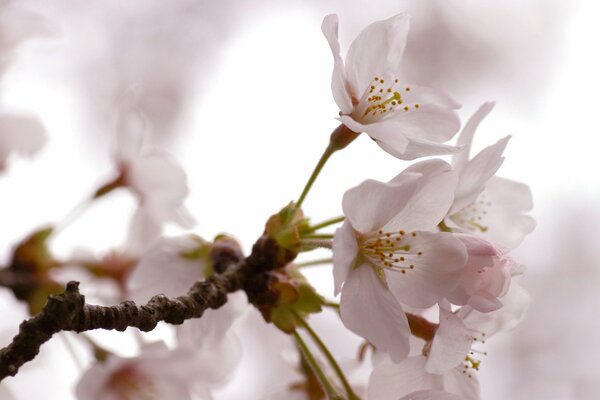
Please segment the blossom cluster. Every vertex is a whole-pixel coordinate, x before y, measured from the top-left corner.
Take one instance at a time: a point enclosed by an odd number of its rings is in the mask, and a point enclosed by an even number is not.
[[[344,225],[336,231],[333,243],[333,270],[336,294],[341,292],[340,313],[345,326],[388,355],[376,365],[369,382],[369,399],[406,399],[479,398],[477,378],[471,371],[479,368],[480,361],[475,355],[479,343],[502,329],[516,325],[528,306],[528,295],[511,279],[523,270],[509,254],[535,226],[533,219],[524,214],[532,208],[531,193],[526,185],[495,176],[504,159],[502,155],[510,137],[505,137],[471,157],[470,149],[477,126],[493,108],[494,103],[485,103],[465,124],[454,147],[443,144],[458,131],[457,103],[439,90],[399,82],[399,66],[408,30],[408,17],[402,14],[368,26],[352,43],[344,63],[341,58],[337,35],[337,15],[325,17],[322,29],[332,49],[335,62],[332,83],[334,97],[340,109],[340,121],[355,132],[365,132],[390,154],[405,160],[434,155],[453,153],[451,164],[438,158],[414,163],[388,182],[368,180],[347,191],[343,197]],[[419,329],[417,321],[433,307],[437,307],[440,319],[432,335]],[[425,340],[416,356],[410,340],[411,332]]]
[[[513,328],[523,317],[529,303],[529,294],[514,280],[525,270],[510,254],[536,226],[529,214],[533,201],[527,185],[497,176],[510,135],[472,155],[471,148],[476,130],[495,105],[487,101],[461,126],[458,103],[442,90],[404,82],[400,69],[409,29],[409,16],[402,14],[368,25],[354,40],[343,59],[338,38],[338,16],[326,16],[321,27],[333,54],[334,64],[331,87],[339,112],[340,127],[335,130],[322,160],[299,199],[270,218],[264,233],[282,251],[295,255],[322,247],[332,249],[333,297],[339,297],[339,304],[325,300],[302,274],[301,265],[293,262],[265,275],[268,302],[247,301],[241,293],[230,294],[228,304],[172,330],[174,342],[139,340],[138,356],[124,357],[88,339],[95,358],[76,385],[75,394],[81,400],[119,399],[212,398],[215,389],[232,377],[243,350],[231,326],[254,305],[266,320],[294,338],[301,352],[304,382],[294,387],[310,398],[335,397],[339,385],[330,383],[328,375],[337,374],[348,399],[359,398],[336,361],[309,325],[310,316],[329,306],[337,308],[344,327],[364,339],[366,347],[372,348],[372,369],[363,395],[372,400],[475,400],[480,398],[477,375],[486,341],[498,332]],[[112,157],[116,174],[90,194],[89,204],[121,188],[138,200],[125,244],[103,256],[85,254],[58,261],[45,241],[56,232],[52,228],[34,233],[17,247],[4,275],[24,279],[34,270],[35,280],[23,291],[5,278],[0,283],[14,291],[16,297],[27,304],[32,315],[41,310],[40,298],[56,291],[63,267],[74,266],[88,273],[93,283],[107,278],[117,289],[99,294],[103,303],[131,300],[142,305],[159,293],[172,298],[185,294],[192,285],[217,273],[212,256],[219,246],[239,247],[231,236],[220,235],[210,242],[194,234],[165,238],[163,229],[168,222],[189,230],[195,221],[184,205],[188,192],[186,173],[171,156],[146,144],[144,118],[132,104],[119,106]],[[408,162],[428,156],[424,161],[414,162],[388,182],[367,180],[345,192],[341,206],[344,216],[312,226],[300,206],[327,158],[364,132],[389,155]],[[32,154],[43,145],[43,129],[35,119],[0,114],[0,172],[10,153]],[[302,328],[314,339],[334,372],[323,371],[298,332]],[[318,233],[319,229],[342,222],[333,235]],[[0,385],[2,399],[12,395]],[[279,398],[290,398],[288,389]],[[310,386],[316,378],[322,386]],[[457,135],[456,143],[448,144]]]

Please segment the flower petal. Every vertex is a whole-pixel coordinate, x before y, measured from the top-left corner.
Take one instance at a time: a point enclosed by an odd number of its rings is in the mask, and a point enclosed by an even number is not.
[[[46,139],[45,129],[37,118],[28,116],[0,114],[0,170],[2,170],[9,156],[12,152],[25,156],[31,156],[40,150],[45,143]]]
[[[332,52],[334,60],[334,67],[332,75],[332,81],[331,86],[334,99],[343,114],[350,114],[353,109],[351,98],[351,94],[347,92],[346,85],[345,70],[344,63],[340,54],[340,48],[338,36],[338,26],[339,22],[337,14],[330,14],[325,17],[322,23],[321,29],[328,42]]]
[[[417,158],[428,156],[448,155],[453,154],[461,149],[457,147],[424,140],[418,140],[410,137],[409,142],[404,151],[400,153],[396,149],[384,142],[377,142],[382,149],[395,157],[404,160],[413,160]]]
[[[336,296],[340,293],[342,285],[353,267],[358,254],[359,250],[355,235],[351,224],[346,220],[341,227],[336,230],[333,242],[333,265],[334,287],[334,295]]]
[[[400,303],[419,308],[429,308],[453,291],[459,283],[461,278],[461,272],[467,260],[467,254],[464,244],[450,233],[437,233],[417,231],[415,237],[406,238],[406,243],[411,246],[409,252],[405,254],[402,263],[406,268],[406,274],[391,268],[385,268],[384,270],[388,285],[393,295]],[[408,269],[410,265],[414,266]]]
[[[196,249],[204,243],[199,238],[190,236],[182,236],[178,237],[166,238],[161,240],[144,255],[129,279],[130,298],[140,304],[144,304],[153,296],[161,293],[169,297],[185,295],[193,283],[204,279],[204,271],[206,264],[203,259],[193,260],[184,258],[182,254]]]
[[[412,165],[389,182],[394,183],[401,179],[406,179],[405,176],[413,173],[422,175],[418,182],[418,187],[410,196],[402,209],[398,211],[394,217],[390,219],[382,229],[386,231],[396,231],[400,229],[407,231],[424,230],[435,230],[438,223],[442,221],[453,201],[457,178],[450,165],[441,160],[428,160]]]
[[[444,380],[444,389],[448,392],[458,395],[461,400],[479,400],[481,399],[479,383],[476,373],[463,373],[463,369],[459,368],[455,368],[443,374]]]
[[[420,390],[422,391],[417,391],[403,397],[399,400],[463,400],[462,398],[454,394],[448,393],[443,391],[435,390]]]
[[[522,241],[526,235],[533,231],[536,225],[533,218],[523,213],[529,210],[533,207],[531,191],[527,185],[503,178],[493,177],[487,184],[485,192],[491,204],[487,216],[487,225],[489,228],[486,234],[490,241],[500,246],[510,249],[516,248]]]
[[[386,359],[374,368],[369,380],[368,393],[368,399],[385,400],[396,400],[417,391],[435,389],[442,389],[442,377],[439,375],[428,374],[425,370],[426,357],[421,356],[410,357],[404,361],[398,364],[393,363],[390,359]]]
[[[356,38],[350,46],[346,59],[346,75],[353,89],[357,91],[356,96],[360,97],[375,77],[387,73],[398,75],[409,29],[409,18],[407,14],[399,14],[387,19],[373,23],[366,27]]]
[[[451,310],[440,305],[440,311],[439,316],[440,324],[432,342],[430,352],[425,366],[426,372],[437,374],[441,374],[454,368],[461,364],[470,350],[472,343],[472,337],[468,334],[467,329],[461,318],[451,312]]]
[[[409,350],[409,340],[410,330],[406,316],[401,306],[390,292],[379,279],[369,265],[365,264],[355,269],[349,274],[342,291],[340,302],[340,312],[342,321],[349,330],[365,338],[380,350],[388,352],[394,361],[399,362],[407,357]]]
[[[502,155],[511,136],[507,136],[493,145],[486,147],[465,165],[460,172],[459,179],[455,194],[455,200],[452,208],[449,214],[459,211],[468,206],[477,199],[480,193],[484,190],[487,183],[494,175],[503,163],[504,159]]]
[[[409,200],[417,186],[417,181],[419,174],[406,173],[396,181],[392,183],[384,183],[373,180],[368,180],[349,190],[343,195],[342,206],[345,215],[355,230],[361,233],[368,233],[377,230],[387,224],[395,215],[399,213]]]
[[[473,331],[473,336],[481,339],[483,333],[488,338],[498,332],[508,330],[514,328],[523,318],[530,304],[530,294],[523,288],[514,282],[512,282],[507,294],[500,299],[504,306],[498,310],[487,313],[483,313],[470,309],[470,307],[462,307],[459,313],[467,327]]]
[[[463,128],[457,141],[457,146],[465,146],[461,152],[455,154],[452,159],[452,165],[457,169],[461,169],[468,163],[470,150],[474,135],[481,121],[491,112],[495,105],[495,102],[486,102],[472,115]]]
[[[338,119],[351,130],[358,133],[365,132],[381,146],[383,142],[393,150],[387,152],[401,159],[404,152],[409,143],[409,139],[402,133],[401,124],[391,119],[387,119],[382,121],[369,124],[362,124],[356,121],[351,116],[343,115]]]
[[[407,104],[408,110],[398,108],[385,120],[395,120],[401,127],[401,132],[406,135],[409,139],[428,141],[436,143],[441,143],[450,140],[458,131],[460,127],[460,120],[457,113],[451,109],[431,104],[422,104],[417,108],[411,107]]]

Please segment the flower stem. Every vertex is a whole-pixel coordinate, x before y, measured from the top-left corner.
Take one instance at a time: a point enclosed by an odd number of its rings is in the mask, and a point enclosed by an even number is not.
[[[308,347],[296,330],[293,333],[294,338],[304,357],[307,362],[311,367],[319,379],[319,380],[328,396],[329,400],[343,400],[343,398],[337,391],[333,386],[321,368]]]
[[[331,234],[301,234],[301,238],[306,239],[333,239],[335,235]]]
[[[52,236],[54,237],[63,231],[85,212],[88,208],[92,205],[94,198],[86,198],[69,212],[55,227],[52,232]]]
[[[322,169],[330,157],[336,150],[330,145],[328,145],[312,173],[301,194],[296,204],[297,207],[300,208],[305,198],[312,186]]]
[[[296,267],[300,268],[314,266],[332,263],[334,259],[330,258],[324,258],[322,259],[318,259],[310,261],[300,263],[296,263]]]
[[[342,222],[346,219],[343,215],[338,217],[329,219],[310,227],[306,232],[307,233],[315,232],[316,231],[322,228],[335,224]]]
[[[333,241],[329,239],[301,239],[302,250],[300,251],[309,251],[313,250],[317,248],[323,248],[332,249]]]
[[[334,370],[336,374],[340,380],[346,392],[347,398],[350,400],[359,400],[359,398],[354,392],[343,372],[339,365],[327,347],[317,334],[303,318],[299,316],[296,312],[292,311],[296,317],[300,325],[307,331],[328,361]]]

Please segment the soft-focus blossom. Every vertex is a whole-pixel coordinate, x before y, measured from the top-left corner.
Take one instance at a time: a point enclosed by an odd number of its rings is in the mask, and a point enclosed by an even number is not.
[[[143,256],[129,278],[128,286],[130,299],[142,304],[150,300],[152,296],[161,293],[169,297],[174,297],[185,295],[194,282],[204,280],[210,267],[210,263],[206,253],[210,244],[196,236],[188,235],[178,237],[162,238],[153,245]]]
[[[0,399],[7,400],[15,400],[15,398],[9,390],[4,384],[0,383]]]
[[[160,236],[164,223],[171,222],[186,228],[191,227],[195,222],[183,204],[188,194],[185,172],[177,163],[162,152],[145,148],[144,143],[143,120],[133,112],[121,116],[117,139],[115,157],[119,170],[118,184],[127,187],[138,197],[139,205],[131,222],[128,248],[135,252],[144,249]]]
[[[400,82],[400,67],[409,27],[409,17],[404,14],[399,14],[386,20],[375,22],[364,29],[352,43],[344,62],[341,56],[338,38],[338,17],[334,14],[326,16],[322,25],[322,30],[329,43],[334,57],[334,67],[332,79],[332,88],[334,99],[340,109],[340,121],[351,130],[358,133],[365,132],[372,138],[387,152],[401,159],[409,160],[428,155],[447,154],[454,152],[457,148],[442,144],[451,139],[459,129],[460,122],[454,109],[460,107],[457,103],[441,91],[427,87]]]
[[[383,400],[412,399],[427,399],[431,400],[446,399],[479,400],[479,385],[476,375],[464,373],[462,367],[455,367],[442,374],[436,374],[428,373],[425,368],[427,357],[419,355],[408,358],[399,364],[395,364],[388,358],[383,361],[376,367],[371,375],[369,385],[369,399]],[[439,392],[443,393],[441,397],[436,397]],[[418,395],[426,397],[416,397],[419,392],[425,392]]]
[[[177,346],[174,351],[184,358],[189,358],[196,375],[196,380],[190,383],[198,393],[204,393],[202,398],[209,398],[209,386],[221,384],[230,377],[241,357],[240,345],[237,338],[230,329],[235,320],[241,315],[247,303],[242,293],[229,294],[227,304],[217,310],[206,310],[200,319],[190,320],[176,328]],[[161,239],[143,256],[129,280],[130,298],[138,303],[144,303],[157,294],[163,294],[169,297],[176,297],[186,294],[194,282],[204,280],[211,267],[208,255],[210,244],[195,236],[188,235]]]
[[[4,169],[11,154],[18,154],[22,156],[32,156],[42,148],[46,140],[46,135],[45,130],[37,118],[28,116],[22,116],[0,112],[0,172]]]
[[[502,251],[486,240],[468,234],[456,234],[466,247],[468,255],[468,259],[462,273],[462,278],[459,285],[447,298],[452,304],[463,305],[469,304],[472,308],[482,312],[490,312],[498,309],[503,306],[498,298],[505,295],[511,282],[511,273],[516,264],[513,260],[504,255]]]
[[[198,369],[202,364],[195,358],[196,354],[189,349],[185,351],[169,350],[163,342],[156,342],[142,347],[140,355],[136,357],[126,358],[110,355],[105,362],[95,364],[83,374],[75,390],[76,395],[79,400],[159,399],[173,398],[185,400],[192,399],[191,393],[206,397],[207,392],[205,387],[195,388],[202,379]]]
[[[522,241],[524,237],[534,229],[535,223],[531,217],[523,214],[533,207],[531,193],[528,185],[493,176],[503,162],[502,153],[508,141],[509,137],[502,139],[495,144],[484,149],[473,158],[469,160],[469,153],[475,132],[479,124],[483,119],[493,109],[494,103],[484,103],[470,119],[462,130],[458,140],[458,145],[465,147],[461,152],[453,156],[453,167],[457,170],[459,177],[454,203],[450,211],[448,220],[451,225],[465,231],[482,235],[497,245],[511,249],[515,248]]]
[[[456,177],[448,164],[440,160],[431,160],[414,165],[386,184],[370,180],[346,192],[342,203],[346,221],[336,232],[333,245],[335,292],[341,291],[341,316],[346,327],[370,341],[379,349],[389,352],[394,361],[399,362],[408,355],[408,338],[410,331],[401,303],[414,307],[423,308],[430,307],[453,291],[461,280],[461,272],[467,259],[465,247],[454,235],[437,231],[437,225],[444,216],[452,203]]]

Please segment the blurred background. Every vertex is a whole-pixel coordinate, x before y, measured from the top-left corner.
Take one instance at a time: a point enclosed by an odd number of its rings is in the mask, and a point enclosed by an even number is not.
[[[476,134],[475,149],[512,134],[499,175],[529,184],[533,192],[537,227],[513,255],[528,268],[522,282],[533,296],[528,317],[515,329],[491,339],[479,375],[484,399],[597,399],[600,395],[600,343],[600,250],[599,241],[600,206],[598,105],[600,60],[598,49],[600,5],[592,1],[560,2],[556,0],[505,1],[479,0],[364,1],[180,0],[8,1],[0,1],[0,47],[8,56],[0,58],[0,91],[2,108],[38,115],[47,131],[47,143],[31,162],[15,157],[0,178],[0,266],[8,262],[13,245],[41,225],[58,222],[111,175],[113,146],[119,106],[132,101],[143,114],[153,145],[167,150],[186,170],[190,192],[186,205],[198,223],[192,231],[208,239],[223,231],[237,236],[247,251],[262,231],[265,219],[297,196],[336,126],[337,109],[330,92],[332,57],[319,28],[324,15],[338,13],[343,50],[367,24],[403,11],[411,14],[411,28],[404,64],[405,81],[441,87],[462,104],[461,117],[467,119],[483,101],[495,100],[498,104]],[[256,312],[248,312],[234,325],[246,353],[231,382],[215,393],[215,399],[265,399],[294,379],[286,337],[263,323]],[[303,207],[314,221],[338,216],[343,192],[367,178],[388,180],[408,165],[381,151],[364,135],[329,162]],[[124,193],[116,193],[94,205],[51,243],[56,254],[67,256],[79,247],[98,252],[123,245],[135,201]],[[64,342],[56,338],[18,376],[2,382],[19,398],[71,399],[79,368],[66,351]],[[341,359],[353,358],[359,340],[345,330],[332,314],[316,317],[315,326]],[[8,343],[27,311],[4,289],[0,289],[0,345]],[[332,296],[331,267],[317,267],[307,272],[312,283],[325,295]],[[125,335],[107,334],[108,340],[119,338],[124,354],[132,349]],[[168,234],[181,232],[170,226]]]

